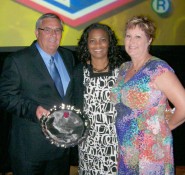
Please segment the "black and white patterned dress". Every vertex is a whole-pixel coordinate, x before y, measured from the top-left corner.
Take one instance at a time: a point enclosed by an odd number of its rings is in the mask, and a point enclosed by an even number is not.
[[[115,127],[115,119],[116,111],[114,107],[110,102],[109,93],[110,95],[110,90],[115,82],[118,74],[118,69],[105,73],[93,73],[86,68],[84,68],[84,82],[85,87],[84,92],[84,112],[88,117],[90,121],[90,128],[89,135],[86,140],[79,146],[79,158],[80,156],[79,165],[79,175],[115,175],[117,167],[117,141]]]

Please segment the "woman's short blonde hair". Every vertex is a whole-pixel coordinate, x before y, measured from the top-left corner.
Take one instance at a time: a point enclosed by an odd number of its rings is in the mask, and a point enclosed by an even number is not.
[[[125,33],[128,29],[132,29],[136,27],[136,26],[140,28],[143,32],[144,31],[148,39],[153,39],[155,36],[156,27],[155,26],[152,20],[151,21],[148,17],[144,16],[135,16],[133,17],[127,21],[125,29]]]

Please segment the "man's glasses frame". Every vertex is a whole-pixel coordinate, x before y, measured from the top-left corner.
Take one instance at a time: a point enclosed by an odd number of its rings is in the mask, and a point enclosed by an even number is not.
[[[53,33],[53,32],[57,34],[61,34],[63,30],[62,28],[58,28],[54,29],[47,27],[43,28],[38,28],[38,29],[43,31],[44,33],[49,34]]]

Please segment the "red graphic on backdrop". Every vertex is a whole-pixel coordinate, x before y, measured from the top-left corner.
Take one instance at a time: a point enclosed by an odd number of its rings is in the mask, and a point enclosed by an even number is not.
[[[57,14],[62,18],[65,23],[73,27],[78,26],[97,18],[120,7],[125,6],[133,2],[136,2],[136,0],[79,0],[29,0],[14,0],[16,1],[31,8],[43,13],[53,12]]]

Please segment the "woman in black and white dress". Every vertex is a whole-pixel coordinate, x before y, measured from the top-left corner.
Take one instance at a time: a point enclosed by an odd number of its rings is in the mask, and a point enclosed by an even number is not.
[[[74,96],[74,105],[82,110],[84,114],[88,116],[90,123],[90,130],[87,139],[78,146],[79,156],[79,175],[115,175],[117,170],[117,141],[115,129],[115,118],[116,112],[114,106],[110,102],[110,98],[109,96],[110,90],[115,82],[118,74],[118,68],[124,60],[117,44],[117,39],[112,29],[107,25],[98,23],[94,23],[87,27],[84,31],[80,39],[78,44],[77,51],[78,57],[81,63],[78,65],[74,71],[74,75],[72,79]]]

